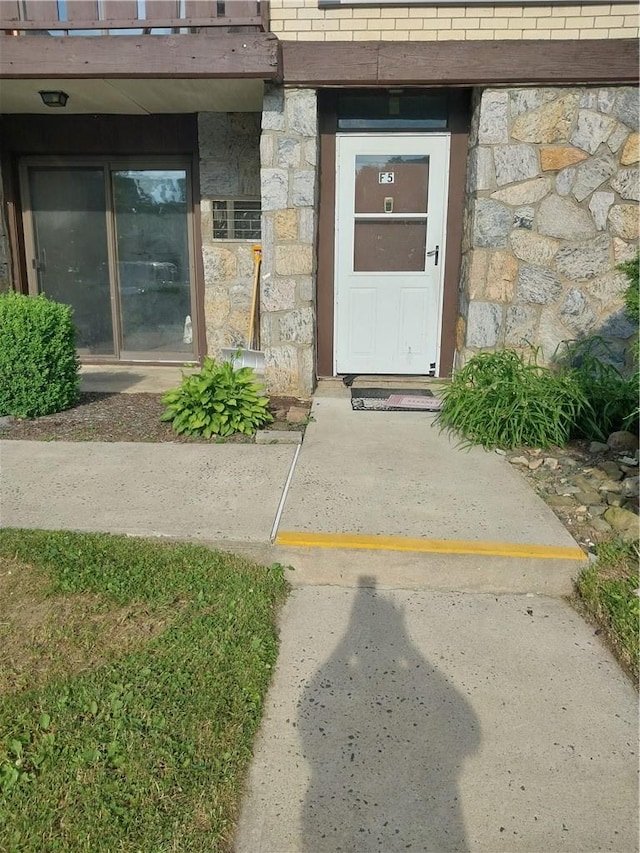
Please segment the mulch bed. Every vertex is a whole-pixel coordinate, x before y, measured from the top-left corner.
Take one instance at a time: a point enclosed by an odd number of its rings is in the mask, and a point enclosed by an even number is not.
[[[164,411],[161,394],[147,393],[91,393],[81,393],[78,405],[64,411],[30,420],[10,419],[8,423],[0,427],[0,438],[14,440],[133,442],[158,442],[203,443],[219,442],[254,443],[254,438],[237,434],[224,439],[218,438],[208,439],[176,435],[169,422],[161,422],[160,418]],[[304,430],[304,423],[291,423],[287,416],[293,409],[299,416],[309,409],[309,403],[289,397],[270,397],[270,407],[275,421],[267,428],[283,430]]]

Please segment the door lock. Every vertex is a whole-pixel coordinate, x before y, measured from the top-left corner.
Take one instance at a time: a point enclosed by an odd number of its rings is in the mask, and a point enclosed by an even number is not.
[[[436,266],[438,265],[439,255],[439,249],[440,249],[439,245],[436,245],[435,249],[431,251],[427,252],[427,257],[434,257],[434,265]]]

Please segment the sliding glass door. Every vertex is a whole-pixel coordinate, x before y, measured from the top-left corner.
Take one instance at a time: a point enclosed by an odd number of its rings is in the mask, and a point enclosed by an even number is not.
[[[29,188],[32,217],[32,236],[30,258],[31,274],[37,284],[37,292],[43,292],[53,299],[73,306],[79,353],[92,353],[100,356],[115,355],[108,245],[104,170],[100,168],[51,168],[35,166],[29,169]]]
[[[142,165],[108,161],[83,165],[40,162],[25,162],[22,167],[22,187],[25,200],[25,243],[29,264],[30,292],[46,294],[73,307],[80,356],[152,361],[185,361],[195,358],[195,322],[189,181],[189,169],[185,166]]]

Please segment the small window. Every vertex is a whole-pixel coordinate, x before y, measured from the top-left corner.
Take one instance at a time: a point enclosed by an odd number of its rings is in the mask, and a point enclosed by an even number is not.
[[[393,90],[386,92],[360,92],[339,94],[337,104],[338,130],[402,130],[420,129],[424,130],[445,129],[448,123],[448,101],[445,95],[399,90]]]
[[[259,200],[237,199],[235,200],[213,200],[213,239],[261,240],[261,204]]]

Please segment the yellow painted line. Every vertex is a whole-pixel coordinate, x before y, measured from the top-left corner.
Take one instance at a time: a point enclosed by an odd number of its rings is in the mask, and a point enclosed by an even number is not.
[[[449,554],[462,554],[525,558],[577,560],[584,561],[586,557],[583,551],[579,548],[526,544],[478,541],[427,539],[392,536],[339,533],[328,533],[292,532],[282,531],[276,536],[275,544],[283,546],[378,550]]]

